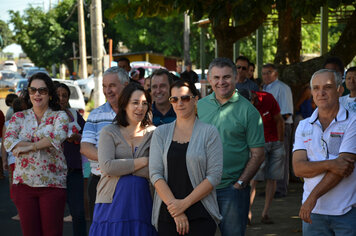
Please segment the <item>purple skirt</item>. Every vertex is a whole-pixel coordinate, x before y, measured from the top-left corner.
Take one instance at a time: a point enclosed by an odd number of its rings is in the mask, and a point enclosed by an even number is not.
[[[93,219],[89,234],[91,236],[156,236],[157,234],[155,228],[151,225],[152,203],[148,180],[144,178],[131,175],[121,176],[117,184],[112,203],[99,203],[95,204]]]

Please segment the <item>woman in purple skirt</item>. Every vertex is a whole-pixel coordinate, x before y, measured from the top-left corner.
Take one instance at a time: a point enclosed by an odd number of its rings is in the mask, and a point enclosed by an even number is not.
[[[154,129],[151,125],[150,114],[151,101],[150,96],[146,93],[141,85],[135,83],[131,83],[124,88],[118,102],[119,109],[113,124],[107,126],[103,128],[100,134],[98,150],[99,164],[102,174],[97,187],[96,205],[94,211],[93,222],[90,229],[90,235],[110,236],[112,235],[149,236],[157,234],[151,223],[152,204],[152,200],[148,178],[148,160],[150,140]]]

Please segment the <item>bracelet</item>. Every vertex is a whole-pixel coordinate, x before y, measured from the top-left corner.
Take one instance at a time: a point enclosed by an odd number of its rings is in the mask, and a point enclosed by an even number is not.
[[[34,152],[37,152],[37,147],[35,143],[33,143],[32,146],[34,150]]]

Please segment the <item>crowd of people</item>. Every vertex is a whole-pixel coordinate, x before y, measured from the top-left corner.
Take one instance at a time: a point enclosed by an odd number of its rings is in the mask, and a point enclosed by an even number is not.
[[[198,79],[189,62],[185,72],[174,75],[164,69],[158,69],[148,78],[142,77],[143,71],[138,70],[129,76],[131,62],[126,58],[120,58],[117,67],[111,67],[104,72],[102,82],[106,103],[91,111],[86,122],[80,114],[69,106],[70,90],[64,83],[54,83],[46,73],[35,73],[29,80],[28,87],[20,97],[10,95],[6,101],[11,108],[2,131],[2,148],[3,168],[9,171],[11,200],[15,203],[23,234],[27,236],[47,235],[51,236],[62,235],[64,211],[67,202],[73,225],[73,235],[80,236],[87,235],[85,200],[88,194],[90,226],[89,235],[215,235],[218,228],[222,236],[245,235],[247,225],[252,223],[252,209],[258,182],[265,181],[265,203],[260,219],[263,224],[274,224],[269,211],[274,198],[285,197],[288,193],[289,178],[295,176],[304,178],[303,200],[299,215],[303,222],[303,235],[356,235],[356,191],[354,165],[356,158],[356,67],[349,68],[345,75],[345,85],[350,94],[344,95],[343,78],[344,65],[338,58],[329,58],[312,77],[309,85],[305,85],[300,99],[296,104],[295,114],[292,92],[289,86],[280,80],[277,67],[272,64],[262,65],[262,79],[253,78],[254,66],[246,56],[239,56],[235,63],[228,58],[216,58],[210,64],[208,70],[208,80],[213,92],[202,99],[194,84]],[[87,189],[84,178],[89,169],[90,175]],[[0,121],[6,119],[0,112]]]

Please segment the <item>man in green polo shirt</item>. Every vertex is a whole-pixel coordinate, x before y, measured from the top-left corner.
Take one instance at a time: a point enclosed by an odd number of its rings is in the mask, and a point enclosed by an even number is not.
[[[244,235],[246,228],[248,216],[250,193],[249,183],[259,168],[264,159],[264,133],[262,120],[259,113],[251,103],[239,94],[235,88],[237,70],[235,65],[229,58],[216,58],[209,64],[208,79],[214,92],[198,102],[198,113],[199,119],[205,122],[216,126],[220,134],[223,145],[223,173],[221,182],[217,189],[217,197],[219,206],[223,219],[219,226],[223,236],[229,236]]]

